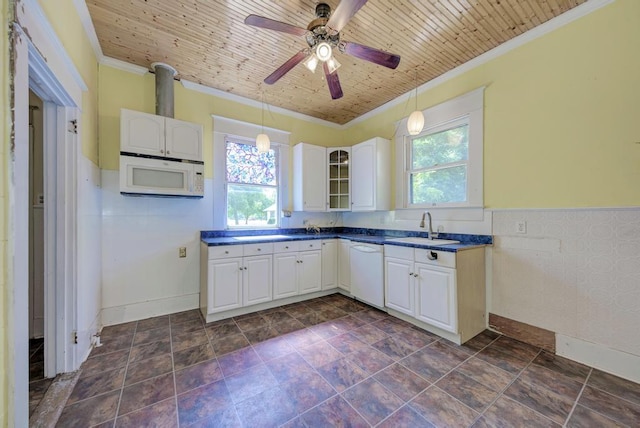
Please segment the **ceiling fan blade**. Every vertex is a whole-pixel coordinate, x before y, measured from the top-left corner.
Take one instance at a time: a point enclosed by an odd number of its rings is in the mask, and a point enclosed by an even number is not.
[[[294,55],[271,74],[263,81],[268,84],[273,84],[281,78],[288,72],[308,56],[305,48]]]
[[[330,74],[327,63],[323,61],[323,68],[326,78],[326,79],[332,99],[337,99],[342,98],[343,94],[338,75],[336,70]]]
[[[379,65],[394,69],[398,66],[401,58],[397,55],[367,46],[351,42],[344,42],[343,44],[345,53],[361,59],[369,61]]]
[[[245,24],[258,27],[291,34],[300,36],[304,36],[307,32],[306,29],[289,24],[263,17],[251,14],[245,18]]]
[[[330,32],[338,33],[368,0],[341,0],[341,1],[335,10],[331,15],[326,25],[330,30]]]

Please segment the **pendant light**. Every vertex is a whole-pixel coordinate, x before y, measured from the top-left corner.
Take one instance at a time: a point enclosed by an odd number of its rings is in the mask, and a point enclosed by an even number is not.
[[[423,130],[424,124],[424,116],[422,112],[418,110],[417,105],[417,69],[415,75],[415,110],[410,115],[407,122],[407,127],[409,135],[418,135]]]
[[[264,133],[264,92],[262,95],[261,125],[261,129],[262,129],[261,133],[257,135],[256,140],[256,147],[259,153],[267,153],[270,149],[270,141],[268,135]]]

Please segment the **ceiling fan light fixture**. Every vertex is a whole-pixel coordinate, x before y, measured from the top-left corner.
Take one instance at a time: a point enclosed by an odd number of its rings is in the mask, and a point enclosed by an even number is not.
[[[317,67],[319,61],[317,57],[313,52],[304,62],[305,67],[311,71],[314,74]]]
[[[326,42],[322,42],[317,45],[316,50],[316,55],[319,60],[325,62],[329,60],[332,56],[332,49],[330,45]]]
[[[335,58],[335,57],[332,56],[327,62],[327,64],[329,71],[330,74],[334,73],[341,65]]]
[[[256,140],[256,147],[258,151],[258,153],[265,153],[269,151],[270,149],[270,140],[267,134],[262,133],[257,135]]]

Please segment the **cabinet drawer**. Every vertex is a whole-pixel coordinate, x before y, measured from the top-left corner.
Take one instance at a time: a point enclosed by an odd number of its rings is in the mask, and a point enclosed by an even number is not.
[[[322,241],[318,239],[319,240],[312,240],[298,241],[298,249],[299,251],[303,251],[316,250],[321,249],[321,243]]]
[[[273,253],[273,243],[259,243],[255,244],[245,244],[244,249],[243,256],[249,256],[265,254],[269,254]]]
[[[242,245],[225,245],[221,246],[208,246],[208,259],[228,258],[235,257],[242,257],[243,251]]]
[[[419,248],[415,248],[415,262],[445,267],[454,268],[456,267],[456,253],[425,249]]]
[[[298,244],[300,243],[297,241],[286,241],[282,242],[277,242],[273,243],[273,251],[274,253],[297,252],[299,247]]]
[[[407,247],[395,245],[384,245],[384,255],[387,257],[391,257],[409,260],[413,261],[414,255],[414,247]]]

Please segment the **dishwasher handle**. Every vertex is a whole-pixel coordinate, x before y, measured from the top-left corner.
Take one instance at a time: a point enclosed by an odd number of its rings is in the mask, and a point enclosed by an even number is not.
[[[351,248],[358,251],[368,253],[375,253],[380,252],[383,250],[375,248],[374,248],[370,246],[360,245],[352,245]]]

